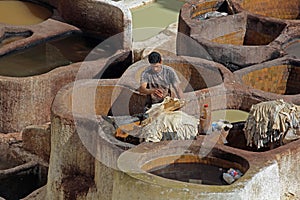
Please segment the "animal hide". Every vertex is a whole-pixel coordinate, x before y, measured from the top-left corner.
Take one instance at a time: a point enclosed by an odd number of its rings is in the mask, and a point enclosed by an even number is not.
[[[299,107],[293,104],[287,103],[282,100],[277,100],[273,101],[269,101],[260,103],[252,106],[247,120],[246,121],[244,131],[248,146],[253,146],[253,143],[258,149],[266,146],[270,143],[275,142],[279,140],[284,138],[287,132],[292,130],[295,134],[298,127],[299,129],[300,111]],[[297,135],[294,135],[294,138],[297,138]]]
[[[162,103],[156,104],[152,106],[153,107],[146,112],[150,116],[141,123],[142,127],[139,137],[144,138],[146,142],[158,142],[162,140],[174,139],[183,140],[190,139],[194,139],[198,132],[198,128],[199,120],[196,118],[181,111],[177,110],[184,105],[184,101],[174,98],[166,97]]]

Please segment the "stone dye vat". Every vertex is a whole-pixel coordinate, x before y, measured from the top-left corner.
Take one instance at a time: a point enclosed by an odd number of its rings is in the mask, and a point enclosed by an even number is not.
[[[96,33],[105,37],[109,37],[118,34],[120,37],[114,42],[120,43],[121,49],[131,50],[132,46],[132,27],[131,29],[132,21],[131,14],[129,8],[125,6],[123,2],[107,1],[102,0],[96,1],[91,1],[87,2],[84,0],[80,0],[75,2],[71,0],[63,0],[65,1],[52,2],[57,9],[60,15],[67,23],[75,25],[81,29],[88,32]]]
[[[0,196],[8,200],[15,200],[23,198],[35,190],[41,187],[46,184],[47,176],[47,171],[48,169],[46,165],[42,163],[39,163],[38,159],[32,155],[23,151],[20,147],[9,145],[5,143],[1,143],[0,146],[1,151],[0,158]]]
[[[46,73],[34,76],[22,77],[11,77],[1,76],[0,80],[1,84],[0,86],[1,90],[1,107],[0,111],[5,114],[1,119],[0,125],[1,129],[1,132],[7,132],[20,131],[28,125],[37,124],[35,125],[43,124],[50,121],[50,107],[56,93],[61,87],[75,80],[79,69],[81,68],[82,62],[77,62],[72,64],[56,68]],[[100,73],[101,69],[99,66],[105,66],[108,62],[108,66],[120,66],[116,63],[128,62],[128,58],[130,60],[130,56],[128,57],[128,53],[124,53],[127,55],[119,57],[117,61],[112,57],[87,62],[90,67],[84,72],[89,75],[82,75],[83,77],[95,78],[90,76],[90,74],[95,74]]]
[[[300,2],[297,0],[284,1],[284,0],[273,1],[267,0],[257,0],[253,1],[247,0],[233,0],[234,5],[236,6],[237,10],[241,11],[243,10],[256,14],[268,17],[291,20],[298,20],[300,15],[299,6],[300,6]]]
[[[117,116],[132,115],[135,113],[140,113],[143,109],[145,98],[134,91],[120,85],[116,85],[117,79],[107,80],[102,80],[78,80],[73,84],[69,84],[59,91],[55,99],[52,108],[51,133],[51,153],[49,171],[49,177],[47,185],[47,197],[50,199],[64,199],[71,195],[73,199],[82,198],[89,198],[86,196],[91,196],[98,199],[111,199],[114,181],[114,173],[118,173],[116,165],[116,161],[119,155],[126,149],[133,147],[133,145],[119,141],[114,136],[115,128],[101,116],[108,116],[113,110],[113,114]],[[75,187],[78,183],[78,181],[83,183],[80,187]],[[74,179],[79,180],[74,183]],[[62,156],[65,158],[61,161]]]
[[[205,146],[210,139],[200,135],[197,141],[174,141],[155,144],[143,144],[137,147],[117,140],[113,137],[115,127],[107,121],[107,115],[126,116],[141,112],[145,99],[135,91],[139,81],[138,74],[142,69],[132,68],[124,73],[124,78],[116,75],[113,80],[77,80],[83,79],[97,78],[111,78],[121,64],[109,65],[111,60],[101,60],[99,65],[92,62],[88,64],[108,67],[105,76],[100,72],[95,74],[88,70],[73,83],[60,90],[52,105],[51,128],[51,149],[49,177],[45,190],[46,196],[35,199],[151,199],[190,199],[188,198],[249,200],[256,199],[283,199],[286,193],[299,194],[299,140],[272,150],[263,152],[246,151],[237,146],[219,145]],[[283,48],[282,43],[286,44],[298,30],[296,25],[293,33],[287,31],[287,27],[291,28],[290,24],[298,20],[283,20],[266,18],[244,11],[240,12],[231,1],[221,1],[220,7],[211,9],[229,13],[226,17],[203,20],[203,25],[218,39],[212,43],[206,37],[203,44],[215,50],[221,47],[211,44],[222,45],[236,50],[232,54],[242,52],[235,57],[245,57],[237,61],[249,66],[256,62],[262,62],[281,56]],[[208,103],[214,112],[220,109],[234,109],[248,111],[253,104],[263,101],[280,97],[300,103],[297,95],[281,95],[252,88],[242,82],[239,77],[230,72],[226,67],[236,65],[228,59],[224,66],[212,62],[186,56],[187,59],[169,58],[164,59],[168,65],[174,67],[182,79],[187,99],[194,103],[188,113],[197,113],[204,103]],[[51,1],[63,19],[74,26],[51,19],[34,26],[6,27],[1,28],[1,33],[14,31],[21,32],[31,31],[34,35],[13,42],[16,49],[48,37],[79,29],[94,33],[99,33],[108,37],[121,32],[121,46],[131,52],[131,19],[129,11],[122,2],[94,1]],[[219,168],[233,167],[241,170],[245,175],[231,185],[204,184],[202,176],[193,177],[194,174],[187,174],[189,181],[182,174],[180,181],[162,177],[160,172],[156,175],[150,173],[162,164],[174,163],[174,154],[182,162],[195,162],[186,166],[193,170],[194,164],[202,168],[202,164]],[[238,40],[238,45],[229,43],[219,32],[233,24],[243,24],[241,31],[246,32],[241,37],[246,37],[247,45],[243,44],[245,39]],[[4,44],[0,51],[1,55],[9,53],[11,46]],[[208,24],[220,23],[226,24],[218,29],[209,28]],[[248,51],[257,52],[258,59],[252,54],[252,60],[246,58]],[[184,165],[179,164],[172,169],[179,173]],[[61,80],[71,72],[59,71]],[[237,48],[243,45],[250,48],[243,51]],[[196,2],[199,10],[204,9],[200,2]],[[32,113],[35,117],[47,111],[43,110],[38,113]],[[253,40],[252,34],[259,35],[258,40]],[[31,87],[38,81],[32,77]],[[74,63],[72,68],[79,69],[79,64]],[[5,114],[12,102],[4,107]],[[37,28],[43,30],[43,34],[38,34]],[[263,26],[267,26],[272,32],[268,32]],[[137,169],[138,173],[132,173],[131,169]],[[192,38],[198,42],[203,38]],[[55,31],[46,27],[56,27]],[[21,111],[19,106],[13,111]],[[201,23],[197,18],[190,19]],[[46,79],[54,80],[49,75]],[[35,90],[45,91],[44,88]],[[164,159],[170,163],[163,163]],[[228,17],[230,22],[225,22]]]
[[[299,60],[291,58],[282,58],[256,65],[234,72],[234,74],[238,76],[242,81],[246,85],[251,87],[256,90],[257,93],[261,92],[272,93],[277,94],[278,98],[287,98],[296,104],[297,104],[299,98],[300,90],[299,91],[300,86],[299,69],[300,71],[299,64]]]
[[[3,115],[0,122],[0,132],[11,132],[20,131],[28,125],[37,124],[41,124],[50,121],[50,106],[57,91],[64,85],[74,80],[81,65],[88,53],[94,46],[86,48],[78,44],[73,41],[80,42],[80,37],[68,42],[72,48],[66,48],[66,44],[59,44],[59,42],[54,45],[46,42],[72,32],[79,32],[94,36],[102,40],[115,34],[119,34],[119,38],[114,41],[115,47],[108,46],[113,51],[121,50],[131,51],[131,19],[128,19],[129,14],[129,10],[123,5],[113,2],[109,3],[105,2],[91,2],[89,14],[83,21],[81,13],[86,11],[85,7],[81,7],[79,3],[63,1],[64,2],[52,2],[51,5],[47,4],[53,11],[47,20],[29,25],[25,24],[15,26],[8,24],[1,24],[0,29],[1,46],[0,51],[0,55],[3,60],[1,66],[1,92],[0,97],[1,107],[0,111]],[[35,46],[35,51],[23,54],[18,54],[22,49]],[[112,56],[107,49],[99,49],[100,53],[106,52],[105,58]],[[120,57],[118,62],[111,61],[108,65],[117,67],[117,63],[123,61]],[[105,65],[106,61],[101,60],[97,65],[101,66]],[[38,57],[36,53],[41,53],[45,52],[44,56]],[[20,62],[15,65],[11,66],[11,59],[15,62]],[[107,71],[104,77],[113,77]],[[12,70],[9,72],[3,72],[4,68]],[[46,4],[43,2],[37,1],[36,4]],[[131,62],[131,56],[128,56],[127,61]],[[37,45],[45,42],[43,47]],[[99,21],[99,13],[103,15]],[[100,59],[96,56],[93,60]],[[85,45],[90,42],[84,41]],[[91,78],[102,78],[100,77],[88,77]],[[89,58],[94,57],[89,54]]]
[[[287,41],[287,37],[291,39],[297,34],[295,26],[296,22],[286,20],[282,20],[267,18],[247,12],[238,12],[235,7],[236,5],[229,1],[218,1],[204,2],[191,2],[187,3],[182,7],[179,20],[178,31],[190,37],[205,49],[213,60],[223,64],[232,71],[255,64],[274,59],[282,56],[281,48],[279,44],[283,44]],[[180,55],[185,55],[201,57],[205,58],[194,45],[189,44],[180,34],[177,38],[177,53]],[[199,16],[212,11],[218,11],[227,13],[229,15],[205,19],[199,19]]]
[[[141,198],[158,199],[206,198],[217,199],[277,199],[283,196],[288,191],[298,195],[297,183],[299,170],[295,166],[299,155],[298,140],[272,150],[261,152],[245,149],[241,142],[230,145],[219,144],[208,135],[201,135],[192,141],[171,141],[156,143],[144,143],[138,146],[118,140],[114,137],[115,127],[106,120],[108,115],[119,117],[124,116],[130,116],[142,112],[145,101],[144,96],[139,94],[135,91],[142,69],[146,63],[141,61],[129,67],[121,78],[117,79],[87,80],[79,80],[66,86],[58,92],[52,106],[51,135],[51,153],[47,186],[47,199],[66,199],[70,197],[74,199],[137,199]],[[192,78],[181,87],[192,85],[195,90],[186,90],[186,98],[197,104],[186,111],[197,113],[199,106],[205,103],[209,103],[212,112],[224,109],[250,110],[251,105],[275,97],[262,93],[253,96],[253,89],[249,88],[242,84],[236,76],[223,66],[203,59],[187,57],[181,58],[174,57],[170,58],[164,58],[164,62],[175,68],[181,77],[216,77],[211,87],[203,88],[192,82]],[[163,178],[164,171],[157,171],[159,166],[167,167],[166,165],[173,162],[176,156],[180,163],[193,162],[187,165],[192,171],[194,166],[212,165],[222,171],[230,167],[236,168],[243,172],[243,176],[231,185],[222,185],[222,180],[214,181],[220,176],[213,173],[213,180],[206,180],[206,185],[202,180],[206,177],[194,176],[188,173],[180,176],[180,180],[173,180],[174,176]],[[177,173],[184,165],[179,164],[172,169]],[[213,76],[215,71],[219,71],[219,76]],[[285,169],[292,171],[289,173],[283,173]],[[205,156],[214,157],[206,160]],[[207,182],[215,184],[207,186]]]
[[[265,165],[259,159],[255,159],[254,156],[247,156],[244,152],[223,146],[220,146],[210,149],[209,153],[205,155],[200,154],[206,151],[200,146],[203,141],[178,141],[144,144],[123,153],[118,160],[118,166],[125,174],[117,174],[116,182],[119,187],[115,188],[114,195],[115,199],[193,199],[253,199],[266,198],[264,199],[279,198],[279,192],[274,192],[270,187],[276,188],[277,184],[272,186],[274,180],[278,180],[278,168],[274,163]],[[229,167],[241,170],[245,174],[231,185],[223,185],[210,182],[208,185],[206,181],[193,178],[200,178],[199,174],[201,170],[189,175],[187,168],[172,174],[168,174],[173,178],[164,177],[160,174],[153,174],[152,170],[166,166],[173,167],[180,165],[197,164],[201,163],[210,166],[210,165],[217,166],[220,171]],[[263,183],[259,180],[268,174],[272,176]],[[208,172],[204,174],[216,178],[221,172],[210,174]],[[255,164],[260,164],[260,172]],[[254,187],[261,189],[253,191]]]

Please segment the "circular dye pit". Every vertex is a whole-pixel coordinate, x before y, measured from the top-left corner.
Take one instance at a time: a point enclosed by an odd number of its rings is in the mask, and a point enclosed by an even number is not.
[[[276,39],[280,35],[284,28],[285,24],[272,21],[263,21],[256,17],[250,16],[236,15],[236,16],[227,20],[221,20],[217,23],[215,23],[212,27],[211,23],[206,23],[198,27],[202,30],[201,32],[201,36],[212,42],[223,44],[239,45],[250,46],[256,46],[267,45]],[[216,22],[217,22],[218,18],[215,18]]]
[[[46,184],[47,180],[47,174],[48,168],[42,165],[38,164],[34,159],[32,155],[23,152],[11,145],[0,143],[0,200],[2,196],[5,200],[17,200],[21,199],[25,197],[32,192],[42,186]]]
[[[6,199],[7,200],[18,200],[23,198],[30,194],[32,192],[45,185],[47,181],[47,170],[45,167],[37,166],[22,172],[11,175],[8,177],[4,178],[0,178],[0,197],[2,197]]]
[[[228,1],[210,1],[203,3],[196,3],[192,5],[188,3],[184,4],[181,10],[178,28],[178,32],[191,37],[196,41],[197,44],[187,43],[183,36],[177,35],[177,45],[176,47],[177,55],[182,55],[205,58],[200,51],[195,51],[196,45],[204,47],[212,60],[223,64],[232,71],[235,71],[240,69],[257,63],[261,63],[268,60],[274,59],[281,56],[280,50],[271,46],[282,33],[287,25],[282,21],[271,19],[264,19],[257,16],[244,13],[234,13],[234,9],[229,5]],[[226,16],[222,16],[205,19],[200,18],[210,12],[216,12],[228,14]]]
[[[276,61],[276,60],[268,62],[263,64],[259,64],[248,68],[249,69],[243,69],[234,73],[240,76],[244,84],[248,85],[255,89],[261,90],[267,92],[274,93],[282,95],[295,95],[300,94],[300,63],[296,60],[287,60],[281,59]]]
[[[199,155],[199,146],[188,144],[191,146],[185,146],[189,148],[184,152],[191,151],[190,153],[183,153],[184,145],[189,143],[186,141],[174,142],[174,140],[170,146],[166,143],[160,144],[156,143],[152,144],[142,144],[135,148],[125,152],[120,157],[118,163],[121,170],[127,173],[134,178],[147,182],[150,184],[154,183],[159,190],[163,191],[170,186],[172,187],[179,188],[184,187],[189,188],[189,184],[197,184],[198,186],[205,185],[213,185],[217,186],[228,185],[223,178],[223,173],[225,173],[231,168],[238,170],[244,174],[249,168],[249,164],[245,159],[233,154],[225,152],[219,149],[212,148],[206,156],[202,157]]]
[[[259,18],[252,16],[235,15],[235,17],[225,18],[220,16],[211,18],[216,22],[206,23],[201,23],[207,20],[199,20],[202,22],[196,22],[206,13],[216,11],[225,13],[228,15],[234,14],[233,8],[229,5],[227,1],[210,1],[207,2],[196,4],[190,7],[192,13],[190,18],[195,19],[190,22],[197,24],[197,29],[199,28],[201,36],[213,42],[222,44],[243,45],[266,45],[273,41],[281,32],[286,25],[276,22],[259,20]],[[251,1],[251,5],[254,5]]]
[[[239,2],[240,5],[243,9],[253,13],[268,17],[271,17],[283,19],[291,19],[291,20],[295,19],[299,19],[299,11],[300,1],[298,0],[288,0],[290,1],[282,0],[271,1],[267,0],[243,0]]]
[[[258,150],[254,147],[251,147],[247,146],[247,141],[243,130],[245,125],[245,122],[235,122],[237,123],[233,123],[233,127],[230,129],[226,139],[228,142],[226,145],[236,148],[237,148],[250,151],[256,151]],[[262,149],[259,151],[265,151],[268,149]]]
[[[40,5],[31,2],[23,1],[19,1],[3,0],[1,1],[0,2],[0,23],[8,24],[13,25],[28,25],[37,24],[42,22],[52,16],[52,12],[50,9]]]

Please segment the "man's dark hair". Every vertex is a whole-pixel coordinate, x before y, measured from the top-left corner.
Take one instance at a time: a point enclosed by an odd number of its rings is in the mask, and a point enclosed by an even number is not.
[[[161,55],[157,52],[153,52],[148,55],[148,60],[150,64],[154,64],[162,62],[161,61]]]

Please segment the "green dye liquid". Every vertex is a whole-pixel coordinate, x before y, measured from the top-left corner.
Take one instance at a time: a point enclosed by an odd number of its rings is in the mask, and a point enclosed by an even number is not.
[[[133,41],[142,41],[150,38],[156,35],[161,31],[171,24],[177,22],[180,10],[182,6],[185,2],[177,0],[158,0],[156,1],[135,9],[132,9],[133,27]]]
[[[216,121],[220,119],[222,119],[230,122],[230,123],[246,121],[248,117],[249,114],[247,112],[240,110],[230,109],[226,109],[228,110],[222,110],[212,111],[211,115],[212,121]]]

